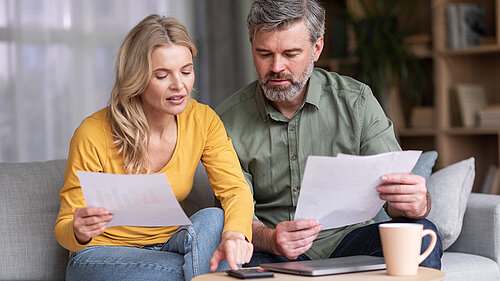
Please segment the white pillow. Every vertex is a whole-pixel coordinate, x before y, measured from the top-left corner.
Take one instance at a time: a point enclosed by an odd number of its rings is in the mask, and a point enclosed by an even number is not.
[[[444,251],[455,242],[461,232],[463,219],[467,204],[473,185],[475,174],[475,162],[473,156],[471,158],[455,163],[436,172],[431,175],[427,183],[427,187],[431,197],[431,210],[427,218],[435,224],[437,228],[442,241]]]

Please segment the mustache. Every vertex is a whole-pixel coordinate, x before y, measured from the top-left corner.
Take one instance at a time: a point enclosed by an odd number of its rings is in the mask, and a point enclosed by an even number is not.
[[[291,74],[287,74],[282,72],[274,73],[276,72],[271,72],[267,74],[266,74],[265,78],[265,82],[266,84],[269,80],[274,79],[286,80],[293,81],[293,77]]]

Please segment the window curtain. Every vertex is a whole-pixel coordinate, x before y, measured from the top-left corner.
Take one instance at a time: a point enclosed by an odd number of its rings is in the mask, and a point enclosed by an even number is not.
[[[198,37],[196,43],[199,49],[199,54],[196,66],[197,81],[195,93],[200,101],[209,105],[214,108],[234,92],[256,79],[255,69],[253,63],[246,22],[247,15],[253,0],[226,0],[208,1],[201,0],[196,2],[194,9],[196,17],[194,28]]]
[[[75,129],[85,117],[106,106],[114,81],[114,67],[117,52],[121,43],[129,30],[148,14],[156,13],[175,17],[185,24],[192,36],[197,37],[194,33],[193,5],[195,1],[177,0],[26,0],[0,0],[0,162],[42,161],[67,157],[70,139]]]

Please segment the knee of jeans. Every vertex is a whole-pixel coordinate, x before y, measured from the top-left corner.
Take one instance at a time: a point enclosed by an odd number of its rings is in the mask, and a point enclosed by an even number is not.
[[[412,219],[404,217],[400,217],[395,219],[394,218],[393,222],[406,223],[414,223],[421,224],[423,225],[423,229],[430,229],[437,233],[438,233],[437,227],[429,220],[424,218],[422,219]]]
[[[211,207],[209,208],[205,208],[198,211],[190,217],[193,224],[192,226],[197,233],[201,231],[214,231],[219,233],[223,233],[222,232],[224,225],[224,212],[221,208]]]
[[[418,223],[422,224],[424,229],[430,229],[437,233],[438,231],[436,226],[430,220],[426,219],[419,219],[415,221]]]

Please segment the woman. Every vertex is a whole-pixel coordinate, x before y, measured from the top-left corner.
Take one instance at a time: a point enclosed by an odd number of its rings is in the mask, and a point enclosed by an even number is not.
[[[242,174],[236,154],[219,118],[208,106],[199,104],[189,97],[194,83],[193,60],[197,51],[184,26],[174,19],[151,14],[133,28],[125,39],[119,51],[116,67],[116,80],[111,95],[109,106],[86,118],[75,132],[71,141],[65,177],[65,183],[60,193],[61,205],[55,228],[55,234],[59,243],[70,251],[71,255],[66,274],[67,280],[184,280],[189,280],[195,276],[222,268],[218,263],[226,259],[232,269],[250,260],[253,249],[251,242],[251,224],[253,213],[253,202],[251,194]],[[154,227],[118,226],[107,228],[107,224],[113,219],[113,215],[105,208],[87,208],[82,193],[76,170],[120,174],[165,173],[176,197],[181,203],[191,191],[195,171],[200,159],[205,166],[212,186],[224,209],[209,208],[199,211],[190,218],[194,225],[177,227]]]

